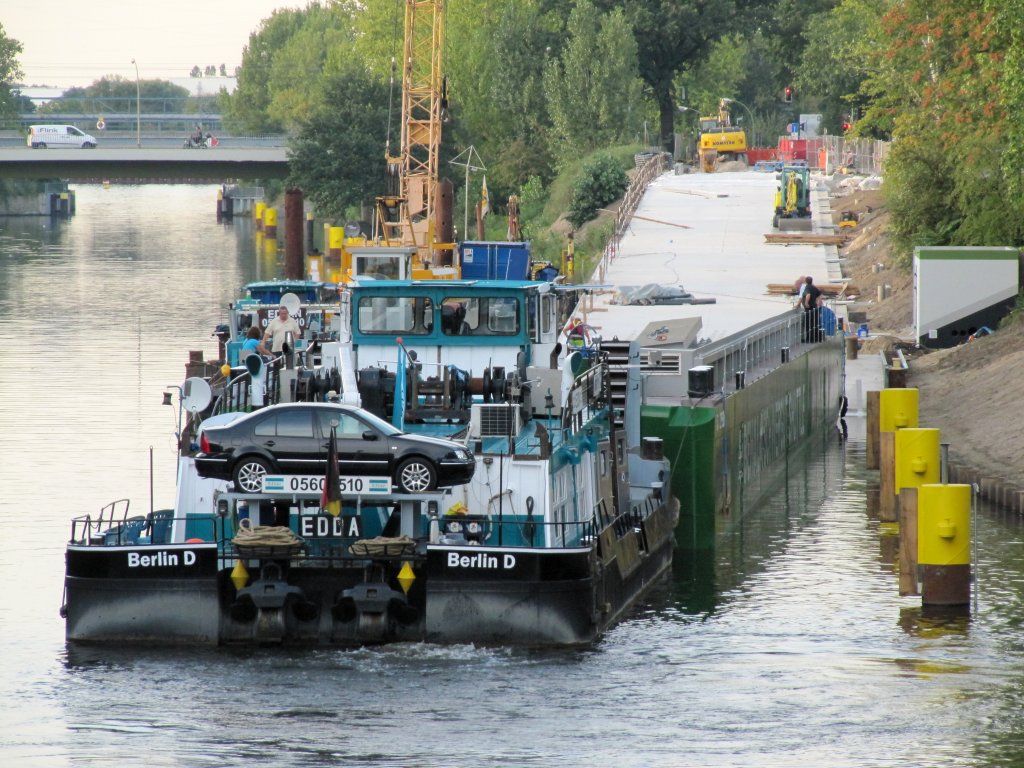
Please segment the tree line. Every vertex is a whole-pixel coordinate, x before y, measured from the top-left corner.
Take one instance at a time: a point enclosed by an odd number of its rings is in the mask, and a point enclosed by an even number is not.
[[[1017,208],[1023,205],[1020,101],[1024,99],[1023,0],[714,0],[447,0],[443,60],[451,116],[443,131],[442,165],[472,144],[486,165],[492,207],[514,194],[535,194],[561,172],[597,150],[628,144],[672,146],[675,133],[694,134],[698,115],[715,113],[723,96],[743,107],[731,117],[770,145],[799,114],[818,113],[827,132],[891,139],[884,188],[891,212],[893,242],[905,257],[916,244],[1016,244],[1022,239]],[[386,142],[397,152],[402,72],[391,63],[402,56],[404,4],[401,0],[320,0],[302,8],[277,10],[251,34],[237,73],[237,90],[216,97],[228,131],[290,134],[294,183],[307,191],[323,215],[345,219],[383,190]],[[0,111],[17,111],[20,45],[0,29]],[[134,83],[106,77],[105,89],[134,88]],[[460,172],[445,172],[461,187]]]

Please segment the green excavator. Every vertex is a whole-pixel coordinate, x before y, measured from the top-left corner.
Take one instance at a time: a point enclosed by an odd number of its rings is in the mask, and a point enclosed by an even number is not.
[[[772,225],[780,231],[810,231],[812,227],[810,201],[809,167],[786,165],[777,174],[779,185],[775,195],[775,211]]]

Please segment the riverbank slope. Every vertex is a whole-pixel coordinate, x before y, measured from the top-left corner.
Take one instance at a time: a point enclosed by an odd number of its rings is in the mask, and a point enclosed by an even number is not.
[[[910,363],[909,385],[920,389],[920,426],[941,429],[941,440],[948,443],[954,481],[980,483],[985,497],[1017,511],[1024,512],[1024,427],[1017,416],[1024,394],[1024,321],[1018,317],[1005,320],[995,333],[946,350],[928,351],[915,349],[912,325],[913,288],[910,273],[897,268],[891,255],[887,233],[888,219],[883,190],[852,190],[831,200],[835,220],[847,209],[858,213],[859,221],[851,238],[840,251],[844,275],[859,289],[859,299],[850,309],[866,311],[873,338],[863,344],[861,354],[877,353],[886,349],[902,348]],[[878,286],[888,286],[888,295],[880,300]]]

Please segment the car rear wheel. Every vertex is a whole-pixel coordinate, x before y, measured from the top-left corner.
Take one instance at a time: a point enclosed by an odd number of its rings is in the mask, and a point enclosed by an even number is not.
[[[272,469],[266,460],[253,456],[248,456],[241,459],[236,465],[233,472],[233,478],[235,486],[241,493],[261,493],[263,489],[263,479]]]
[[[437,480],[437,473],[435,468],[428,460],[418,457],[412,457],[401,462],[396,471],[394,479],[396,486],[404,493],[421,493],[433,490],[436,486]]]

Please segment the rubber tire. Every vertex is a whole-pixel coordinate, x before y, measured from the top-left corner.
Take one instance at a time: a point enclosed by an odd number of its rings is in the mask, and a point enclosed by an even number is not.
[[[33,149],[46,149],[47,147],[46,143],[42,142],[35,144],[33,144]]]
[[[84,149],[95,149],[97,145],[91,142],[87,142],[82,145],[83,150]]]
[[[232,472],[232,476],[235,487],[241,493],[262,493],[262,478],[271,472],[272,468],[266,460],[257,456],[246,456],[237,462]]]
[[[432,463],[428,460],[418,457],[411,457],[402,461],[395,470],[394,482],[399,491],[406,493],[422,493],[434,490],[437,486],[437,472]]]

